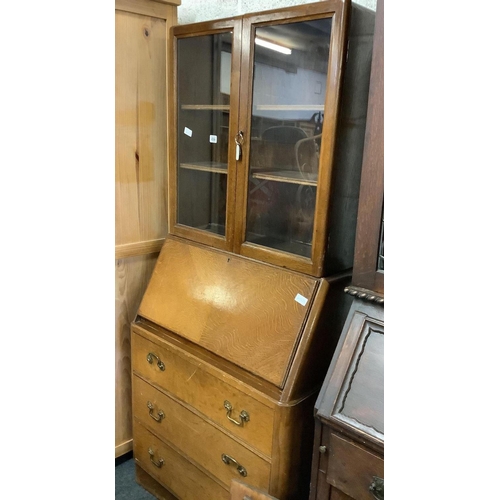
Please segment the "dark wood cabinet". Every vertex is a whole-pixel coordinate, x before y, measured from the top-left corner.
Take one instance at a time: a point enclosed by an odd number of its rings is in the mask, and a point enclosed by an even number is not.
[[[344,291],[354,298],[327,375],[315,405],[315,429],[310,500],[368,500],[384,498],[384,298],[383,157],[383,0],[379,0],[377,7],[366,136],[361,183],[352,282]]]
[[[315,406],[315,440],[313,456],[311,499],[350,498],[357,500],[366,500],[383,497],[384,443],[384,338],[383,307],[356,298],[353,303],[329,370]],[[382,488],[382,494],[373,491]]]

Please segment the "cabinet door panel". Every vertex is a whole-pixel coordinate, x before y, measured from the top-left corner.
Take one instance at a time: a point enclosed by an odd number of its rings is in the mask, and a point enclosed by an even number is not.
[[[241,123],[245,138],[243,175],[238,177],[238,214],[235,243],[236,250],[244,255],[282,265],[304,272],[320,275],[326,240],[326,223],[332,175],[332,165],[340,81],[344,55],[346,20],[343,2],[326,2],[311,5],[299,16],[290,9],[290,16],[285,12],[245,16],[243,21],[242,46],[250,48],[242,57],[241,100],[250,102],[241,111]]]
[[[174,120],[175,147],[170,160],[171,185],[170,194],[173,200],[170,206],[171,212],[170,224],[172,233],[225,249],[231,246],[233,227],[235,176],[234,172],[235,152],[234,136],[237,125],[239,82],[233,70],[239,66],[239,23],[226,22],[223,27],[191,33],[187,37],[179,27],[173,36],[174,66],[174,98],[172,105]]]
[[[250,166],[247,193],[246,241],[310,258],[322,131],[332,20],[328,18],[281,25],[259,27],[255,29],[254,48],[250,159]]]

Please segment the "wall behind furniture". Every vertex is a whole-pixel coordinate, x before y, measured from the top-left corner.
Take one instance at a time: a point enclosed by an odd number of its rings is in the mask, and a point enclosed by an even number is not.
[[[319,0],[209,0],[182,0],[181,4],[178,8],[178,24],[184,24],[205,21],[227,17],[231,17],[247,13],[286,7],[315,2]],[[354,2],[375,11],[376,9],[376,0],[359,0]]]

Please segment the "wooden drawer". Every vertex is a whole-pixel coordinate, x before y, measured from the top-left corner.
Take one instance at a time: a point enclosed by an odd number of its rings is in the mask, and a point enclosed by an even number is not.
[[[132,361],[133,371],[198,410],[210,419],[267,456],[271,457],[272,447],[274,410],[242,392],[230,386],[223,381],[224,373],[218,378],[204,370],[204,363],[181,355],[166,347],[157,345],[134,332],[132,338],[132,352],[134,353]],[[241,424],[241,412],[245,411],[249,417],[248,421],[243,421],[242,425],[238,425],[229,420],[228,411],[224,405],[227,400],[233,408],[229,416]],[[160,359],[164,370],[157,367]],[[150,359],[153,363],[148,363],[148,357],[151,353]]]
[[[233,478],[244,477],[246,482],[259,488],[268,490],[270,475],[270,463],[258,456],[207,421],[159,391],[137,376],[133,378],[133,401],[134,417],[158,435],[222,481],[229,488],[230,483]],[[243,466],[246,476],[238,472],[237,466]],[[159,420],[158,422],[150,416],[150,412]],[[163,419],[158,416],[160,411],[164,414]],[[225,463],[222,459],[223,455],[227,457]]]
[[[135,420],[134,425],[134,456],[137,463],[149,474],[178,497],[184,500],[220,500],[229,497],[228,492],[219,484],[144,428]],[[151,456],[149,450],[154,454]]]
[[[383,481],[384,471],[384,463],[383,459],[365,449],[346,440],[333,433],[330,433],[329,446],[329,454],[327,472],[327,482],[356,500],[373,500],[374,497],[369,489],[373,482],[375,477],[380,477]]]

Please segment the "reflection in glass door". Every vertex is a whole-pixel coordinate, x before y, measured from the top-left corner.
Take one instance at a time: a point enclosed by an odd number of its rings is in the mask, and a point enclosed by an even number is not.
[[[310,258],[316,201],[319,163],[332,24],[332,18],[327,18],[272,26],[257,27],[255,33],[250,157],[247,206],[246,241]]]
[[[232,39],[232,32],[198,36],[177,39],[177,66],[178,117],[177,144],[178,156],[177,177],[178,181],[177,204],[177,223],[224,236],[226,232],[227,192],[228,188],[228,148],[230,116],[230,90]]]

